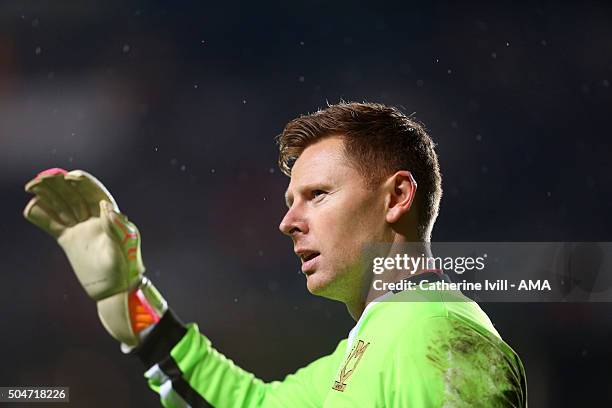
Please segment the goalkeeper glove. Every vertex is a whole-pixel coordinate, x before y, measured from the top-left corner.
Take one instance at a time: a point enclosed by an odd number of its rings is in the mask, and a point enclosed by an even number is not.
[[[122,214],[110,193],[95,177],[81,170],[66,171],[62,169],[49,169],[40,173],[24,187],[26,191],[35,195],[23,210],[25,218],[54,237],[63,249],[79,281],[89,296],[96,301],[98,313],[104,327],[113,337],[122,343],[125,352],[139,344],[150,326],[158,322],[167,309],[167,303],[147,278],[143,276],[145,269],[142,261],[140,247],[140,235],[137,228]]]

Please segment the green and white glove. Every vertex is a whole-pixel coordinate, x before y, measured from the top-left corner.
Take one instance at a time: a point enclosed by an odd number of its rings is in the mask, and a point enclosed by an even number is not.
[[[23,210],[25,218],[54,237],[63,249],[79,281],[89,296],[96,301],[99,318],[107,331],[121,343],[125,351],[138,345],[147,329],[159,321],[167,309],[167,303],[147,278],[143,276],[145,269],[141,258],[139,230],[120,211],[114,199],[108,191],[95,177],[81,170],[68,171],[54,168],[41,172],[24,187],[26,191],[35,195]]]

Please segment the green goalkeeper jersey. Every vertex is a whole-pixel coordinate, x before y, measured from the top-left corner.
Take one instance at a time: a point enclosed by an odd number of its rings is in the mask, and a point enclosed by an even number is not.
[[[340,341],[332,353],[317,360],[289,375],[282,381],[265,382],[239,367],[212,347],[209,339],[200,333],[196,324],[182,325],[169,310],[136,352],[149,367],[145,375],[151,388],[159,394],[163,407],[198,407],[211,405],[215,407],[315,407],[319,408],[354,407],[526,407],[526,383],[524,369],[518,356],[502,339],[482,309],[458,292],[429,292],[408,290],[400,293],[389,293],[368,305],[348,337]]]

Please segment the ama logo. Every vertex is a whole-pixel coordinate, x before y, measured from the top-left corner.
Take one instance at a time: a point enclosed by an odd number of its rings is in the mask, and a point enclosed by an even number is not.
[[[518,290],[534,290],[539,291],[546,290],[550,291],[552,289],[548,280],[521,280],[519,285]]]

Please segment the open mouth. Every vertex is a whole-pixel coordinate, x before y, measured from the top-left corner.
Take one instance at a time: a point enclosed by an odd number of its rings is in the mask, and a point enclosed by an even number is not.
[[[303,263],[305,263],[315,258],[321,254],[318,252],[308,252],[300,255],[300,257]]]

